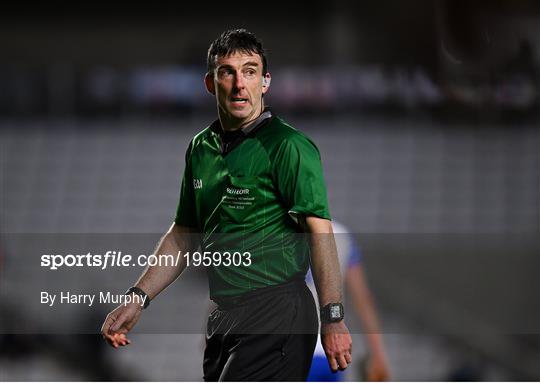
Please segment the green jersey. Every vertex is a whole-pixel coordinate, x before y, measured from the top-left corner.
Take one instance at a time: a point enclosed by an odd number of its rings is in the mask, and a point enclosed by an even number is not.
[[[310,215],[330,219],[319,151],[313,142],[304,135],[267,111],[262,114],[251,126],[235,132],[224,133],[218,120],[195,136],[189,145],[186,155],[186,164],[175,222],[179,225],[195,228],[202,236],[202,250],[223,255],[237,252],[243,255],[248,254],[250,260],[241,264],[212,264],[208,270],[211,297],[236,296],[263,287],[283,283],[296,278],[304,278],[309,266],[309,249],[306,237],[298,234],[301,229],[294,218],[299,215]]]

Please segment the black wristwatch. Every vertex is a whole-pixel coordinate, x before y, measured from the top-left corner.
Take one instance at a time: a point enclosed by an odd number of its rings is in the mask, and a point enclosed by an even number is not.
[[[143,307],[141,308],[145,309],[149,306],[150,302],[150,299],[146,293],[141,289],[137,287],[131,287],[126,291],[125,295],[129,295],[133,293],[134,293],[142,298],[141,299],[144,303]]]
[[[331,323],[338,322],[344,319],[344,309],[342,303],[329,303],[320,310],[321,323]]]

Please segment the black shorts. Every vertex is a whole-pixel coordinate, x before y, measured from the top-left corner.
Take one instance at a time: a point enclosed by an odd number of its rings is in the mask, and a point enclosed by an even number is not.
[[[309,372],[318,332],[318,320],[314,299],[304,281],[296,281],[260,289],[239,298],[214,299],[219,307],[209,315],[203,367],[205,381],[305,381]]]

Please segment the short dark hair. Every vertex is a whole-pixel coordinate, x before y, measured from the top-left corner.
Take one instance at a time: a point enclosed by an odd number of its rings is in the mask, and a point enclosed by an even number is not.
[[[208,50],[207,61],[207,67],[208,73],[212,73],[216,66],[216,62],[217,58],[227,56],[239,52],[250,54],[258,54],[260,55],[263,67],[263,75],[268,72],[267,60],[263,46],[262,41],[253,34],[245,29],[231,29],[223,32],[217,39],[213,41]]]

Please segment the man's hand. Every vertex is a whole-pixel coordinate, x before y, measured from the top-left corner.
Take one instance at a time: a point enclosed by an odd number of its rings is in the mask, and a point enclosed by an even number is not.
[[[369,355],[366,362],[365,371],[365,381],[388,381],[390,378],[390,374],[388,364],[385,355],[381,353],[376,353],[378,354]]]
[[[321,341],[331,369],[334,373],[338,370],[344,370],[352,362],[352,358],[351,354],[352,350],[352,339],[348,329],[343,320],[335,323],[324,323],[321,327]]]
[[[141,304],[131,303],[127,305],[122,304],[108,314],[102,327],[101,330],[103,337],[112,347],[117,348],[120,346],[125,346],[131,343],[126,334],[132,329],[139,319],[142,309]]]

